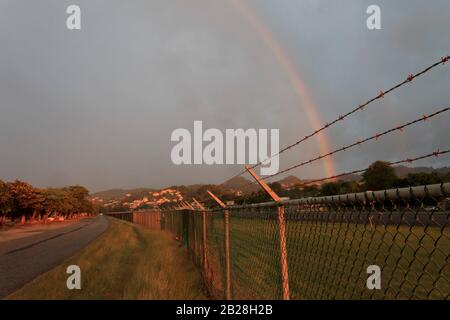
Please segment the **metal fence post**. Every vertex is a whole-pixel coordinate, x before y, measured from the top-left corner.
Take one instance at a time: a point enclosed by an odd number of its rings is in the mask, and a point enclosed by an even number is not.
[[[229,212],[227,208],[224,209],[225,229],[225,242],[226,264],[226,299],[229,300],[231,299],[231,275],[230,260],[230,256],[229,235]]]
[[[207,245],[206,240],[207,242],[206,235],[206,211],[205,207],[201,204],[194,198],[193,199],[193,200],[202,212],[202,249],[203,253],[202,256],[205,279],[207,276]]]
[[[230,257],[229,234],[229,212],[227,207],[218,197],[214,195],[211,191],[207,190],[208,194],[221,206],[224,211],[225,236],[225,248],[226,270],[226,285],[225,292],[226,300],[231,300],[231,280]]]
[[[285,210],[284,205],[281,204],[281,200],[279,196],[266,184],[264,180],[259,177],[249,166],[245,165],[246,170],[248,171],[257,182],[272,199],[279,204],[278,209],[278,220],[280,243],[280,260],[281,266],[282,286],[283,300],[290,300],[289,283],[288,267],[287,256],[286,237],[285,222]]]
[[[278,207],[278,221],[279,225],[280,243],[280,254],[282,273],[283,300],[290,300],[289,293],[289,279],[288,274],[287,251],[286,241],[285,220],[285,208],[283,204]]]

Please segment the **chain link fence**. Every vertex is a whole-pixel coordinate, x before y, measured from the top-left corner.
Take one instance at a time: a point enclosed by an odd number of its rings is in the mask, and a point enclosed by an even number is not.
[[[145,213],[133,214],[134,222],[169,231],[186,247],[189,255],[201,272],[207,289],[212,298],[221,299],[438,299],[449,299],[450,289],[450,268],[449,263],[450,241],[449,223],[450,209],[450,183],[326,197],[285,200],[280,203],[273,202],[201,211],[190,210],[156,211]],[[378,266],[380,271],[381,289],[368,289],[367,282],[372,273],[368,272],[369,266]],[[280,207],[284,214],[285,227],[280,229]],[[159,217],[151,220],[150,215]],[[150,220],[158,223],[149,224]],[[283,256],[282,247],[286,251]]]

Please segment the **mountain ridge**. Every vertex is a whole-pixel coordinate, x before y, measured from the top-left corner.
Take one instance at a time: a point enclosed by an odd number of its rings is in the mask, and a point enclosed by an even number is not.
[[[181,194],[188,198],[196,197],[203,198],[202,194],[204,194],[208,189],[221,195],[237,195],[250,194],[259,190],[259,186],[247,178],[239,176],[227,180],[219,184],[205,184],[181,185],[176,185],[164,188],[149,188],[145,187],[125,189],[119,188],[114,188],[97,192],[91,194],[91,199],[98,199],[104,202],[121,200],[126,199],[136,199],[142,197],[147,197],[155,192],[157,193],[166,190],[176,190]],[[422,167],[409,167],[400,165],[393,168],[395,173],[400,178],[405,178],[408,174],[421,173],[430,173],[434,171],[442,174],[450,173],[450,167],[443,167],[437,168],[421,166]],[[314,179],[301,179],[294,175],[291,175],[274,182],[279,183],[284,188],[289,189],[306,182],[312,181]],[[339,178],[339,180],[361,182],[362,176],[357,174],[353,174]]]

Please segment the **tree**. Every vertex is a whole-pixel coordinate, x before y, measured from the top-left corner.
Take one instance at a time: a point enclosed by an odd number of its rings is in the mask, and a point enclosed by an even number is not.
[[[442,178],[443,182],[450,182],[450,172],[446,173],[448,174],[444,174]]]
[[[279,182],[272,182],[274,183],[269,183],[268,185],[279,197],[284,196],[284,193],[285,191]]]
[[[52,215],[58,216],[61,215],[66,215],[72,212],[74,207],[75,199],[71,195],[66,189],[49,188],[44,190],[43,189],[44,199],[45,199],[43,205],[45,215],[44,213],[43,223],[46,223],[47,219]]]
[[[81,186],[71,186],[63,188],[55,188],[41,189],[35,188],[29,184],[18,180],[6,183],[0,180],[0,226],[8,213],[10,214],[13,221],[20,216],[21,223],[25,223],[27,219],[32,222],[38,214],[44,214],[44,223],[50,215],[70,217],[75,213],[93,213],[94,209],[93,205],[88,199],[89,193],[87,189]]]
[[[425,185],[432,184],[441,183],[443,179],[442,178],[436,171],[434,171],[430,173],[412,173],[408,174],[407,181],[408,179],[408,184],[411,186]]]
[[[321,195],[325,196],[342,194],[359,192],[361,188],[360,188],[359,184],[355,181],[346,181],[338,180],[338,181],[326,183],[321,186]]]
[[[11,212],[12,208],[12,200],[7,183],[4,182],[0,180],[0,227],[4,222],[4,220],[7,214]]]
[[[73,200],[73,213],[81,213],[83,212],[88,213],[92,213],[93,209],[93,207],[92,203],[88,200],[89,192],[85,187],[79,186],[71,186],[67,188],[66,188]]]
[[[358,182],[354,181],[344,181],[346,182],[341,182],[341,192],[344,193],[353,193],[360,192],[361,190],[361,188]]]
[[[367,190],[378,190],[387,189],[393,187],[397,179],[394,170],[389,163],[382,161],[377,161],[370,165],[369,167],[363,174],[363,179],[365,186]]]
[[[326,183],[321,186],[321,193],[323,196],[336,195],[341,193],[341,184],[338,180],[338,182],[332,182]]]
[[[21,216],[21,222],[25,223],[27,217],[32,216],[33,219],[42,206],[42,203],[44,199],[41,191],[35,188],[28,183],[17,180],[16,181],[8,183],[8,189],[12,200],[13,218],[17,216]]]
[[[320,193],[318,185],[308,185],[310,186],[306,186],[303,188],[301,196],[310,197],[314,197],[319,195]]]

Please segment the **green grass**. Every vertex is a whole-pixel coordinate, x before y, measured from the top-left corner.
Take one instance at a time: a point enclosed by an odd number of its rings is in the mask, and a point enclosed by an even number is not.
[[[185,248],[180,248],[174,237],[165,232],[152,230],[120,220],[109,218],[110,226],[107,232],[74,256],[68,259],[59,266],[40,276],[30,283],[8,297],[8,299],[206,299],[199,273],[187,256]],[[66,285],[67,276],[66,267],[73,264],[81,267],[82,290],[67,290]]]

